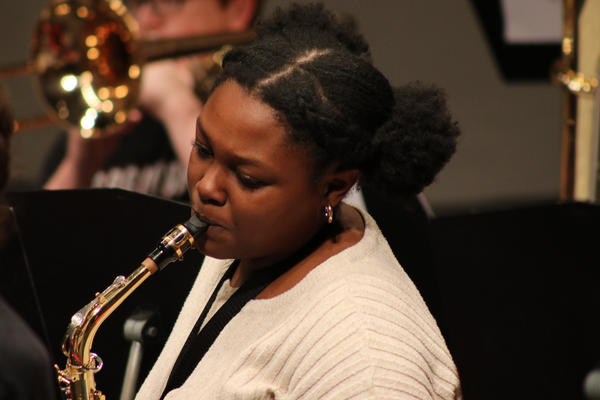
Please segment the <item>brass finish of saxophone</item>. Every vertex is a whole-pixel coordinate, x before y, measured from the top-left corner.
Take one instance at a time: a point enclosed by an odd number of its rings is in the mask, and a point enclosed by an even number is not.
[[[186,222],[178,225],[170,231],[163,237],[158,246],[141,264],[139,268],[126,278],[119,275],[112,284],[101,293],[97,293],[95,298],[73,316],[63,339],[62,350],[67,357],[66,367],[62,370],[56,365],[59,384],[67,400],[104,400],[105,396],[95,386],[94,374],[102,369],[103,363],[99,356],[91,352],[92,343],[99,327],[124,300],[152,274],[174,261],[183,259],[183,254],[194,246],[195,239],[207,230],[208,225],[195,216]]]

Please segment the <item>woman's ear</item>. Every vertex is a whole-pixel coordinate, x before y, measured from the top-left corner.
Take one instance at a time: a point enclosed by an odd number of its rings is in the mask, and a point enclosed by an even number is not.
[[[348,192],[358,181],[360,174],[357,168],[337,168],[327,179],[327,190],[326,197],[333,208],[341,202]]]
[[[226,7],[227,21],[227,29],[233,32],[249,29],[257,11],[257,0],[229,0]]]

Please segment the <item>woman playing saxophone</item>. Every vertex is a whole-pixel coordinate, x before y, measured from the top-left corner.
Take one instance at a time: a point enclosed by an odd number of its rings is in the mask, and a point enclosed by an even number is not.
[[[207,257],[163,352],[138,394],[137,399],[207,399],[276,398],[280,399],[363,398],[453,399],[461,397],[458,373],[440,331],[413,283],[401,268],[369,213],[342,202],[354,184],[370,185],[393,198],[409,198],[430,184],[455,151],[459,129],[447,109],[444,92],[438,87],[415,83],[393,87],[371,63],[368,44],[360,34],[340,22],[320,5],[295,6],[279,11],[257,25],[258,39],[248,47],[231,50],[224,58],[223,69],[196,124],[196,132],[188,168],[188,184],[193,214],[211,226],[195,243]]]

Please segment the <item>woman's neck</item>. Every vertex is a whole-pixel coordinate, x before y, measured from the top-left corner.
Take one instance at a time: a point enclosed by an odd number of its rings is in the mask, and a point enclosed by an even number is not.
[[[327,235],[316,243],[316,248],[298,262],[266,288],[257,298],[269,298],[274,297],[290,289],[298,283],[313,269],[331,257],[359,242],[363,236],[365,227],[362,217],[358,211],[351,207],[343,204],[341,210],[339,219],[335,222],[335,226],[327,226]],[[263,263],[258,267],[253,263],[241,260],[240,264],[231,280],[231,285],[235,287],[240,286],[257,270],[275,265],[279,260],[269,263]]]

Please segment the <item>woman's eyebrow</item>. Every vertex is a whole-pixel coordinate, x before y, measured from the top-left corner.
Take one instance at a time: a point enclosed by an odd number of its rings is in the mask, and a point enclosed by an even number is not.
[[[203,126],[200,120],[200,116],[199,118],[198,116],[196,125],[198,130],[202,135],[202,136],[210,142],[210,140],[209,136]]]
[[[246,157],[236,154],[231,154],[230,156],[235,159],[236,163],[246,165],[251,165],[264,168],[269,170],[273,169],[261,161],[254,158],[250,158]],[[210,146],[211,142],[210,136],[207,133],[202,124],[199,116],[197,119],[197,128],[200,133],[203,137],[208,143]]]

